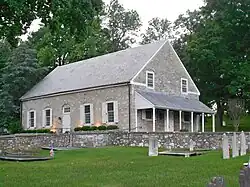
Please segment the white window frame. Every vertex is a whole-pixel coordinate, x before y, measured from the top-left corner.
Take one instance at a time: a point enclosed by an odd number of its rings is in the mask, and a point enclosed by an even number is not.
[[[107,101],[103,103],[102,110],[103,110],[102,113],[102,122],[109,125],[114,125],[119,123],[119,102],[117,101]],[[114,122],[109,122],[108,119],[108,103],[113,103],[113,108],[114,106],[113,110],[114,114]]]
[[[106,106],[107,110],[106,108],[107,112],[107,123],[110,124],[114,124],[115,123],[115,103],[114,101],[109,101],[111,102],[106,102]],[[108,104],[109,104],[112,103],[113,105],[113,112],[112,110],[113,114],[113,118],[114,120],[112,121],[113,122],[109,121],[109,117]]]
[[[43,121],[44,127],[51,127],[52,125],[52,117],[53,119],[52,114],[52,108],[45,108],[43,112],[44,112]],[[50,112],[50,125],[47,125],[46,111],[49,110]]]
[[[146,111],[148,110],[152,110],[150,108],[142,110],[142,119],[146,121],[153,121],[153,111],[150,112],[152,112],[151,115],[152,113],[151,117],[152,118],[146,118]]]
[[[70,114],[71,113],[71,107],[68,105],[64,106],[63,107],[63,114]],[[70,110],[69,112],[65,112],[65,108],[69,108]]]
[[[27,127],[30,129],[35,129],[36,127],[36,110],[29,110],[27,116]],[[30,118],[30,113],[33,112],[34,112],[34,127],[31,127]]]
[[[155,87],[155,73],[152,71],[146,71],[146,87],[152,89],[156,88]],[[153,74],[153,87],[148,86],[148,74]]]
[[[91,113],[91,109],[92,105],[89,103],[85,104],[82,106],[84,107],[83,111],[84,119],[83,124],[87,125],[91,125],[93,123],[91,119],[91,115],[94,115],[92,114]],[[90,113],[89,111],[90,119],[90,123],[86,123],[86,118],[85,107],[88,106],[90,107]]]
[[[184,94],[188,94],[188,79],[184,78],[181,78],[181,93]],[[185,92],[183,92],[183,84],[182,83],[183,81],[187,81],[186,82],[187,91]]]

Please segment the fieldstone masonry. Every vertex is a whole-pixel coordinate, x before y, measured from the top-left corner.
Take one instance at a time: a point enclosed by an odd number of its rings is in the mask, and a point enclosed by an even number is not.
[[[168,133],[160,132],[156,133],[134,132],[130,133],[126,132],[110,132],[82,132],[70,134],[62,134],[58,135],[48,134],[18,134],[14,135],[0,136],[0,150],[23,150],[35,148],[44,146],[49,147],[52,140],[55,147],[65,147],[69,146],[78,147],[93,147],[116,146],[131,146],[148,147],[149,143],[149,138],[153,136],[157,138],[159,147],[184,148],[190,149],[190,140],[194,141],[194,149],[200,148],[207,149],[222,149],[222,139],[223,133],[215,132],[217,133],[190,133],[184,132]],[[232,139],[233,133],[227,133],[229,140],[229,144],[232,145]],[[249,133],[245,133],[246,140],[246,144],[250,143]]]

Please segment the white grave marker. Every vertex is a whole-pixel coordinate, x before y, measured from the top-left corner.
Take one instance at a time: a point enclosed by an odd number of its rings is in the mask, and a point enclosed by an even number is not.
[[[240,135],[240,154],[241,156],[246,155],[246,138],[244,132],[242,131]]]
[[[232,156],[233,158],[239,156],[239,151],[238,144],[237,135],[234,131],[232,139]]]
[[[189,143],[189,150],[190,152],[194,151],[194,141],[191,139]]]
[[[229,149],[228,136],[225,134],[223,134],[222,144],[223,154],[223,159],[229,159],[230,158]]]
[[[158,141],[156,137],[150,137],[149,140],[149,154],[148,152],[149,156],[158,156]]]

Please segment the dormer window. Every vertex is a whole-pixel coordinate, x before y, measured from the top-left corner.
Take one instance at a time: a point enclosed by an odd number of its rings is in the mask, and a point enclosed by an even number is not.
[[[154,82],[155,78],[154,75],[155,77],[154,72],[150,71],[147,71],[146,74],[146,84],[148,88],[150,88],[154,89]]]
[[[181,92],[185,94],[189,93],[188,92],[188,80],[183,78],[181,80]]]

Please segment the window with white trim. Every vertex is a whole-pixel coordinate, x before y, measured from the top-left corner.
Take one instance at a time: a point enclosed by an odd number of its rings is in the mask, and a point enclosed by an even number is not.
[[[85,105],[84,108],[85,122],[83,123],[87,124],[91,124],[91,106],[89,105]]]
[[[183,79],[182,77],[181,82],[181,92],[186,94],[187,92],[188,94],[188,80],[187,79]]]
[[[108,122],[111,123],[115,121],[114,117],[115,119],[114,106],[114,102],[109,102],[111,103],[107,103],[107,108]]]
[[[34,128],[36,125],[36,115],[35,110],[31,110],[30,112],[29,110],[28,117],[28,125],[30,128]]]
[[[64,114],[67,113],[65,114],[70,113],[70,107],[69,106],[65,106],[63,109],[63,111]]]
[[[45,109],[45,117],[44,115],[45,119],[44,118],[45,122],[45,126],[48,126],[46,127],[53,125],[51,124],[52,122],[52,109]]]
[[[154,88],[154,84],[155,76],[154,72],[150,71],[147,71],[146,74],[146,84],[148,88],[152,88],[153,89]]]

